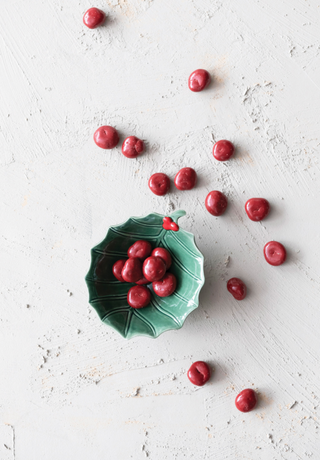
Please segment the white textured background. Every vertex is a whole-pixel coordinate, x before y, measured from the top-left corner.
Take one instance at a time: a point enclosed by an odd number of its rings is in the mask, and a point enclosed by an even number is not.
[[[319,0],[116,0],[78,1],[6,0],[0,7],[0,118],[1,302],[0,337],[1,372],[0,387],[0,460],[87,460],[246,459],[255,460],[320,458],[319,420],[320,216],[319,206],[320,6]],[[89,305],[84,278],[89,266],[90,249],[104,237],[109,226],[154,211],[165,213],[174,208],[188,211],[179,224],[196,235],[196,240],[205,257],[207,281],[202,293],[200,309],[192,313],[181,330],[164,334],[158,339],[139,338],[127,341],[101,323]],[[124,137],[132,134],[147,140],[147,153],[135,160],[127,160],[118,149],[104,152],[93,144],[92,133],[102,124],[114,125]],[[200,179],[196,188],[189,192],[173,192],[165,197],[155,197],[147,188],[149,175],[162,170],[172,177],[183,166],[195,167]],[[211,382],[202,388],[192,387],[185,374],[191,362],[205,359],[215,367]],[[268,198],[273,211],[262,224],[250,222],[243,209],[246,199],[256,196]],[[288,262],[280,267],[269,266],[263,259],[262,246],[271,239],[280,240],[288,250]],[[230,205],[224,217],[214,218],[204,208],[205,195],[215,188],[227,194]],[[249,414],[241,414],[234,406],[235,395],[244,387],[254,387],[261,394],[258,408]],[[210,89],[198,94],[188,91],[187,78],[195,68],[205,68],[214,76]],[[211,155],[213,139],[229,138],[237,147],[237,155],[228,163],[218,163]],[[82,25],[82,15],[89,6],[101,7],[109,17],[104,27],[91,31]],[[244,279],[249,290],[246,301],[236,302],[226,290],[226,280],[234,275]]]

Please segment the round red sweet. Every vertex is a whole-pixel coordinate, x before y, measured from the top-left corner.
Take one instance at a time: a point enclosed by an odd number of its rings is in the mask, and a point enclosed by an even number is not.
[[[256,394],[253,389],[244,389],[244,390],[240,392],[237,396],[235,400],[235,404],[237,409],[242,412],[248,412],[252,410],[253,410],[256,405],[257,401]]]
[[[199,92],[206,88],[210,81],[210,75],[206,70],[202,69],[198,69],[191,73],[189,77],[188,82],[189,89],[194,92]]]
[[[139,280],[135,282],[137,283],[135,284],[139,285],[143,285],[150,284],[150,282],[144,277]]]
[[[187,167],[186,168],[182,168],[176,175],[174,181],[175,186],[180,190],[190,190],[195,186],[197,178],[197,175],[194,169]]]
[[[205,201],[205,205],[208,212],[214,216],[221,216],[225,211],[227,207],[228,203],[227,197],[219,191],[211,191],[207,196]]]
[[[234,146],[230,141],[226,140],[220,140],[214,144],[213,149],[213,155],[216,160],[221,161],[225,161],[229,159],[233,155],[234,151]]]
[[[232,294],[235,299],[240,301],[244,299],[246,296],[246,286],[244,282],[241,279],[237,278],[231,278],[227,283],[227,287],[228,291]]]
[[[250,220],[255,221],[260,221],[266,217],[268,215],[270,208],[269,202],[266,199],[262,198],[251,198],[246,202],[245,207],[246,212]]]
[[[128,158],[135,158],[143,152],[144,148],[144,142],[136,137],[134,136],[129,136],[129,137],[125,139],[122,145],[122,154]]]
[[[177,283],[176,278],[172,273],[166,273],[164,277],[159,281],[154,281],[152,284],[153,289],[155,293],[156,294],[161,297],[167,297],[169,296],[175,291]]]
[[[206,362],[200,361],[196,361],[198,362],[193,363],[189,369],[187,375],[192,384],[199,386],[202,386],[209,380],[210,376],[210,369]]]
[[[122,276],[121,273],[126,261],[126,259],[122,259],[115,262],[115,263],[112,268],[112,270],[114,275],[119,281],[124,282],[126,282],[125,281]]]
[[[84,15],[83,18],[83,22],[88,28],[93,29],[97,27],[103,23],[106,17],[104,12],[97,8],[93,7],[89,9],[88,9]]]
[[[152,256],[159,257],[165,262],[166,267],[167,271],[170,267],[172,263],[172,259],[170,254],[169,251],[164,248],[160,247],[158,247],[153,250],[151,254]]]
[[[278,266],[284,263],[286,259],[286,250],[284,246],[280,243],[275,241],[269,241],[264,247],[264,256],[266,260],[269,264],[274,266]]]
[[[129,305],[133,308],[139,309],[142,308],[146,307],[150,302],[151,298],[151,293],[149,289],[147,287],[143,286],[133,286],[128,292],[127,297],[127,301]]]
[[[142,269],[144,277],[150,282],[157,281],[161,280],[164,276],[166,272],[166,266],[163,260],[159,257],[157,257],[151,256],[146,259],[143,264],[143,268]]]
[[[124,280],[125,281],[131,283],[137,282],[139,280],[143,277],[142,272],[142,264],[139,258],[129,258],[125,263],[123,268],[121,272],[121,275]]]
[[[109,126],[101,126],[95,131],[94,136],[94,141],[98,147],[105,149],[110,149],[115,148],[119,141],[119,137],[117,132],[113,127]]]
[[[169,177],[165,174],[163,173],[154,173],[150,178],[148,182],[148,185],[150,189],[155,195],[162,196],[166,194],[169,191],[170,187],[170,181]]]
[[[147,241],[143,240],[138,240],[131,246],[130,247],[127,252],[129,259],[130,257],[132,258],[136,257],[142,260],[146,259],[151,253],[152,252],[152,248],[151,244]]]

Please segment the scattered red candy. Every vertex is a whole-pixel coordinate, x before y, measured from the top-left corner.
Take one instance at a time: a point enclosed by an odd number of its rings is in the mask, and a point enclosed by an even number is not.
[[[164,248],[158,247],[153,250],[151,254],[152,256],[159,257],[165,262],[166,267],[167,271],[170,267],[172,263],[172,259],[170,254],[169,251]]]
[[[163,228],[166,230],[178,231],[179,229],[179,225],[174,222],[173,222],[172,218],[168,217],[164,217],[163,220]]]
[[[146,259],[143,264],[143,269],[142,267],[143,274],[146,279],[151,282],[156,281],[158,281],[162,279],[166,272],[166,266],[164,262],[161,258],[152,256]]]
[[[121,273],[126,261],[126,259],[121,259],[123,260],[118,260],[113,266],[112,270],[114,275],[119,281],[124,282],[126,282],[125,281],[122,276]]]
[[[84,15],[83,18],[83,22],[88,28],[93,29],[97,27],[103,23],[105,19],[105,13],[97,8],[93,7],[89,9],[88,9]]]
[[[156,294],[161,297],[165,297],[169,296],[175,291],[177,282],[175,276],[171,273],[166,273],[164,277],[162,279],[158,281],[154,281],[152,284],[153,289]]]
[[[199,92],[206,88],[210,81],[210,75],[206,70],[202,69],[198,69],[191,73],[189,77],[188,82],[189,89],[194,92]]]
[[[221,216],[225,211],[227,207],[228,203],[226,196],[219,191],[211,191],[207,196],[205,201],[205,205],[208,212],[214,216]]]
[[[130,247],[127,252],[129,258],[134,258],[134,257],[138,258],[142,260],[146,259],[151,253],[152,252],[152,248],[151,244],[147,241],[143,240],[138,240],[131,246]]]
[[[235,400],[235,404],[238,410],[242,412],[248,412],[252,410],[253,410],[256,405],[257,401],[256,394],[253,389],[245,389],[238,394]]]
[[[236,300],[243,300],[246,296],[246,286],[244,282],[241,279],[237,278],[231,278],[227,283],[227,288],[228,290],[233,296]]]
[[[164,195],[169,191],[170,187],[170,180],[168,176],[166,174],[162,173],[156,173],[151,176],[149,180],[148,185],[151,191],[155,194],[159,196],[163,196]]]
[[[115,148],[119,141],[119,137],[117,132],[113,127],[109,126],[102,126],[97,129],[94,134],[94,141],[98,147],[105,149],[110,149]]]
[[[274,266],[278,266],[284,263],[286,259],[286,250],[284,246],[280,243],[275,241],[272,241],[267,243],[264,247],[264,256],[266,260],[269,264]]]
[[[151,299],[151,295],[150,291],[147,287],[143,286],[135,286],[129,289],[127,296],[127,301],[129,305],[133,308],[139,309],[145,307],[149,304]]]
[[[246,212],[249,218],[253,221],[260,221],[266,217],[268,215],[270,207],[269,203],[266,199],[262,198],[251,198],[246,202],[245,207]]]
[[[122,154],[128,158],[135,158],[142,153],[144,149],[144,145],[143,141],[134,136],[129,136],[129,137],[125,139],[122,145]]]
[[[124,280],[125,281],[131,283],[137,282],[139,280],[143,277],[142,270],[142,265],[141,261],[137,258],[129,258],[125,263],[123,268],[121,272],[121,275]]]
[[[213,157],[219,161],[225,161],[229,159],[232,156],[234,152],[234,146],[230,141],[226,140],[220,140],[214,144],[213,149]]]
[[[209,367],[206,363],[201,361],[196,361],[198,362],[193,363],[189,369],[187,375],[191,383],[198,386],[202,386],[209,380],[210,376],[210,369]]]
[[[186,168],[182,168],[176,175],[174,181],[175,186],[180,190],[190,190],[194,187],[196,183],[197,175],[194,169],[187,167]]]

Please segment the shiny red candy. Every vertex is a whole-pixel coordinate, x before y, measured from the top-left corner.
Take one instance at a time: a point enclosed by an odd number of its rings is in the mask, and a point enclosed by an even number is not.
[[[248,412],[252,410],[253,410],[256,405],[257,401],[256,394],[253,389],[245,389],[238,394],[235,400],[235,404],[237,409],[242,412]]]
[[[131,137],[126,138],[123,143],[122,146],[122,154],[128,158],[135,158],[142,153],[144,149],[144,145],[143,141],[134,136],[129,136]]]
[[[168,217],[164,217],[163,220],[163,225],[162,225],[165,230],[179,231],[179,225],[174,222],[173,222],[172,218]]]
[[[278,266],[284,263],[286,259],[286,250],[284,246],[280,243],[275,241],[272,241],[267,243],[264,247],[264,255],[266,260],[269,264],[274,266]]]
[[[268,215],[270,207],[269,203],[266,199],[262,198],[251,198],[246,202],[245,207],[246,212],[249,218],[253,221],[260,221],[266,217]]]
[[[161,297],[165,297],[169,296],[175,291],[177,282],[175,276],[171,273],[166,273],[164,277],[159,281],[154,281],[152,284],[153,289],[155,293],[156,294]]]
[[[193,363],[189,369],[187,375],[191,383],[198,386],[202,386],[209,380],[210,376],[210,369],[208,365],[204,362],[200,361]]]
[[[121,259],[123,260],[119,260],[113,265],[112,270],[114,275],[119,281],[123,282],[125,281],[122,277],[121,273],[123,268],[126,261],[126,259]]]
[[[137,282],[139,280],[143,277],[142,270],[142,265],[141,261],[137,258],[129,258],[125,263],[123,268],[121,272],[121,275],[124,280],[125,281],[131,283]]]
[[[152,248],[151,244],[147,241],[143,240],[138,240],[131,246],[130,247],[127,252],[129,258],[134,258],[134,257],[138,258],[142,260],[146,259],[151,253],[152,252]]]
[[[176,187],[180,190],[190,190],[194,187],[196,183],[197,175],[194,169],[187,167],[186,168],[182,168],[176,175],[174,181]]]
[[[166,272],[166,266],[164,262],[161,258],[152,256],[150,257],[149,257],[144,261],[142,271],[143,271],[143,275],[149,282],[158,281],[162,279]]]
[[[205,201],[205,205],[208,212],[214,216],[221,216],[225,211],[227,207],[228,203],[226,196],[219,191],[211,191],[207,196]]]
[[[166,174],[162,173],[156,173],[151,176],[149,180],[148,185],[150,189],[155,195],[162,196],[166,194],[169,191],[170,187],[170,180],[168,176]]]
[[[246,286],[242,280],[238,278],[231,278],[227,283],[227,288],[228,290],[233,296],[236,300],[243,300],[246,296]]]
[[[202,69],[198,69],[191,73],[189,77],[188,82],[189,89],[194,92],[199,92],[206,88],[210,81],[210,75],[206,70]]]
[[[150,282],[144,277],[139,280],[135,282],[137,283],[135,284],[139,285],[143,285],[150,284]]]
[[[113,127],[109,126],[102,126],[95,131],[94,136],[94,141],[98,147],[105,149],[110,149],[115,148],[119,141],[119,137],[117,132]]]
[[[129,305],[133,308],[139,309],[145,307],[149,304],[151,299],[151,295],[150,291],[147,287],[143,286],[133,286],[128,292],[127,297],[127,301]]]
[[[167,271],[170,267],[172,263],[171,255],[170,255],[169,251],[164,248],[158,247],[153,250],[151,254],[152,256],[159,257],[165,262],[166,267]]]
[[[93,29],[97,27],[103,23],[105,19],[105,13],[97,8],[93,7],[89,9],[88,9],[84,15],[83,18],[83,22],[88,28]]]
[[[226,140],[220,140],[214,144],[213,149],[213,155],[216,160],[221,161],[225,161],[229,159],[233,155],[234,151],[234,146],[230,141]]]

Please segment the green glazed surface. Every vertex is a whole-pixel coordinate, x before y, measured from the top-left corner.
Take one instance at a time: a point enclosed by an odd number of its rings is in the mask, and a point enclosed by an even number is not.
[[[89,292],[89,302],[96,311],[103,322],[118,331],[123,337],[128,338],[141,335],[156,338],[162,333],[168,330],[181,328],[186,318],[199,304],[199,294],[204,282],[204,260],[203,256],[195,244],[194,235],[181,229],[177,232],[163,229],[163,215],[153,213],[141,218],[131,217],[123,224],[109,228],[106,238],[91,250],[91,265],[86,280]],[[162,298],[155,295],[150,284],[152,295],[151,303],[143,309],[134,309],[127,304],[127,293],[134,284],[119,282],[112,273],[112,266],[117,260],[127,258],[127,249],[140,238],[149,241],[153,247],[165,247],[172,255],[172,265],[169,270],[177,277],[177,289],[170,297]],[[170,216],[175,223],[180,217],[186,215],[185,211],[174,211]]]

